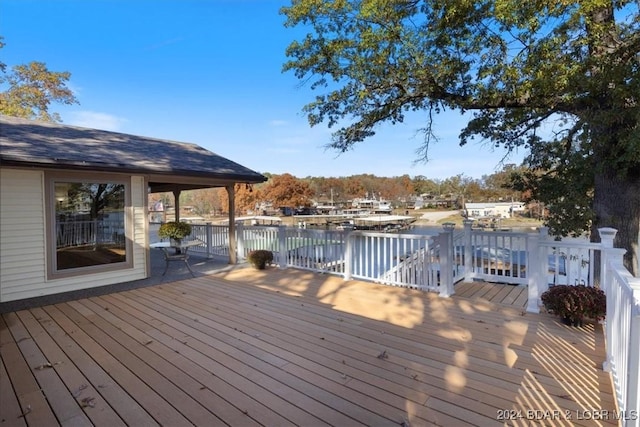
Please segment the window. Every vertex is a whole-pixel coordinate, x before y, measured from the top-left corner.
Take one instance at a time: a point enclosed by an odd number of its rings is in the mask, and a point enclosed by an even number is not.
[[[50,233],[51,238],[50,273],[70,273],[77,274],[100,271],[127,266],[128,256],[126,213],[128,187],[126,183],[111,179],[92,179],[80,180],[69,178],[51,178],[49,182],[51,210]]]

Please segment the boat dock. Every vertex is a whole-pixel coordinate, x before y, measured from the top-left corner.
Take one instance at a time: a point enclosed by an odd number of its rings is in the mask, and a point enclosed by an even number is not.
[[[330,214],[332,215],[294,215],[294,222],[300,228],[347,229],[372,230],[381,231],[397,231],[409,229],[411,224],[416,221],[416,217],[385,214],[375,215]]]

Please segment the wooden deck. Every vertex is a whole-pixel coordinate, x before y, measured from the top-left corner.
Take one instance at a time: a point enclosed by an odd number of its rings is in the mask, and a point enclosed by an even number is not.
[[[609,375],[600,370],[605,353],[601,326],[588,325],[578,328],[563,326],[553,316],[525,314],[521,294],[512,294],[518,287],[472,283],[457,285],[459,295],[446,300],[430,294],[300,271],[271,269],[260,271],[244,268],[202,277],[4,314],[0,321],[0,425],[63,425],[128,425],[333,426],[590,425],[617,424],[611,419],[600,422],[585,418],[615,410]],[[501,304],[490,301],[500,295]]]
[[[455,294],[458,297],[479,301],[511,306],[518,309],[525,309],[528,301],[528,290],[526,286],[519,285],[519,286],[499,284],[483,282],[464,282],[455,286]]]

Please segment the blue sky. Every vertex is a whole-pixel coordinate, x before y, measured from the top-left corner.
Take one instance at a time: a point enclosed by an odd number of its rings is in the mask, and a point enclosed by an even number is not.
[[[457,136],[464,122],[459,114],[451,112],[436,117],[437,143],[431,146],[429,163],[414,163],[422,137],[417,131],[425,124],[417,113],[400,125],[381,127],[375,137],[342,154],[325,148],[332,131],[322,124],[311,129],[301,109],[315,94],[290,72],[282,73],[286,47],[293,40],[305,34],[305,29],[284,29],[284,17],[277,12],[288,1],[254,0],[3,0],[0,4],[0,31],[6,45],[0,52],[3,62],[10,66],[36,61],[45,62],[51,71],[71,71],[70,85],[81,105],[53,107],[67,124],[195,143],[259,172],[288,173],[298,177],[315,176],[336,177],[367,173],[379,176],[422,175],[432,179],[442,179],[460,174],[474,178],[500,170],[505,151],[494,151],[480,144],[459,147]],[[520,163],[523,153],[515,153],[508,162]]]

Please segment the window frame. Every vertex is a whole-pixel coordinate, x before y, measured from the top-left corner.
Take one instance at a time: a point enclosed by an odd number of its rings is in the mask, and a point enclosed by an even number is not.
[[[90,173],[59,172],[45,172],[45,210],[46,214],[45,223],[45,234],[46,260],[47,280],[90,275],[93,274],[124,270],[133,268],[133,227],[131,199],[131,177],[117,174],[99,173]],[[125,203],[124,207],[125,261],[120,262],[73,268],[69,268],[61,270],[57,270],[56,204],[55,183],[102,183],[105,182],[124,185]]]

